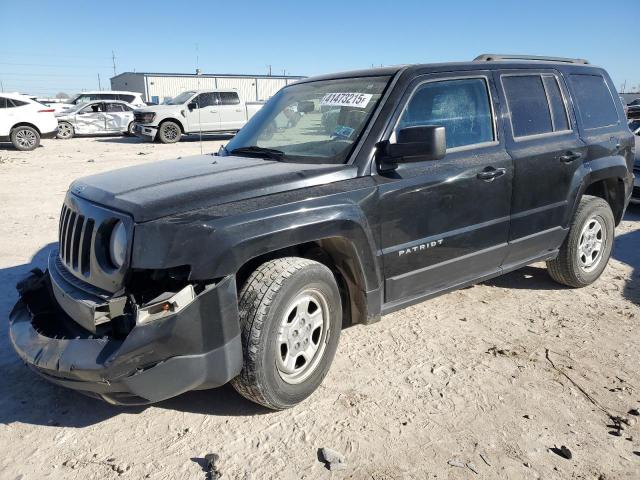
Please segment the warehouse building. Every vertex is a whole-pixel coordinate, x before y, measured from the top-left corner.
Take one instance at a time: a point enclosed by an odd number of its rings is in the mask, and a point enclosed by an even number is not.
[[[268,99],[284,86],[305,77],[295,76],[257,75],[207,74],[198,73],[193,74],[156,73],[140,72],[125,72],[110,78],[112,90],[141,92],[145,101],[156,103],[162,103],[165,99],[172,98],[186,90],[207,89],[234,89],[238,91],[242,99],[246,101],[259,101]]]

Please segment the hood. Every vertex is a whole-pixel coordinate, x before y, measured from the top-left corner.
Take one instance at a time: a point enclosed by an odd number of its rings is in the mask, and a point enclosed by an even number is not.
[[[263,159],[232,156],[222,157],[210,155],[203,155],[158,162],[125,168],[82,178],[72,183],[70,191],[78,196],[106,207],[130,214],[136,222],[143,222],[174,214],[236,201],[353,178],[357,175],[356,167],[348,165],[287,163]]]

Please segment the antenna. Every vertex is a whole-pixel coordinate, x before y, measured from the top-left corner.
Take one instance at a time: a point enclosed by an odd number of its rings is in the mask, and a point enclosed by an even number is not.
[[[112,54],[113,72],[114,76],[116,76],[116,59],[114,51],[112,49]]]
[[[201,113],[201,109],[198,103],[198,114],[199,134],[200,154],[203,155],[202,131]],[[200,89],[200,78],[201,78],[199,66],[199,48],[196,42],[196,68],[197,88],[198,92]],[[198,95],[196,98],[202,94],[198,93]]]
[[[270,63],[268,66],[267,64],[268,71],[268,75],[271,76],[272,74],[272,66]]]
[[[100,91],[102,90],[101,86],[101,82],[100,75],[98,72],[97,76],[99,89]]]

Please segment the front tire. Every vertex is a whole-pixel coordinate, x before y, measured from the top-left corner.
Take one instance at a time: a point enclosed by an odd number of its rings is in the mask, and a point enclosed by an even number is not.
[[[273,410],[282,410],[300,403],[314,392],[327,374],[337,348],[342,322],[342,308],[340,294],[332,271],[319,262],[297,257],[286,257],[265,262],[251,274],[240,291],[239,306],[243,347],[243,367],[240,375],[232,380],[233,387],[246,398]]]
[[[571,287],[578,288],[589,285],[599,278],[606,266],[611,254],[615,231],[615,221],[609,204],[603,198],[585,195],[581,199],[572,221],[568,235],[560,249],[558,257],[547,262],[548,273],[557,282]]]
[[[177,123],[170,121],[165,121],[160,127],[158,133],[158,138],[161,142],[166,144],[179,142],[182,134],[180,127]]]
[[[31,151],[38,147],[40,143],[40,136],[37,130],[29,126],[20,126],[13,129],[10,134],[10,138],[12,143],[17,150],[24,151]]]
[[[68,139],[73,138],[74,134],[75,134],[73,126],[70,123],[66,122],[60,122],[58,126],[58,132],[56,136],[59,139]]]

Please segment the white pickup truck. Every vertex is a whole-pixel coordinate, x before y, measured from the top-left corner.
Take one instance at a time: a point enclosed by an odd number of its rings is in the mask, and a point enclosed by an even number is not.
[[[157,139],[163,143],[173,143],[179,141],[184,134],[237,132],[264,104],[260,102],[244,102],[240,98],[236,90],[214,90],[194,90],[186,91],[161,105],[145,107],[134,112],[134,122],[133,133],[141,138],[152,141]]]

